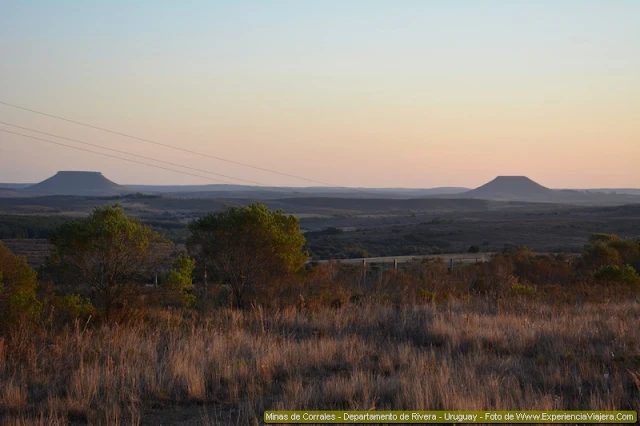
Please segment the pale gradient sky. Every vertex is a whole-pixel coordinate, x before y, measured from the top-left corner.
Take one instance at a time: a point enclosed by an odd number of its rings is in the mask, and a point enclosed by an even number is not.
[[[549,187],[640,187],[640,1],[343,1],[101,1],[0,1],[0,100],[225,158],[345,186],[392,187],[478,186],[498,175],[523,174]],[[0,132],[0,182],[36,182],[62,170],[98,170],[117,183],[193,184],[214,182],[97,156]],[[154,146],[24,112],[0,105],[0,120],[148,156],[273,185],[305,186],[309,183]]]

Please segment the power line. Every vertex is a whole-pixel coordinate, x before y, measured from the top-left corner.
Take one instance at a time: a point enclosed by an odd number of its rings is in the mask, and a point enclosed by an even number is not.
[[[37,140],[48,143],[70,148],[95,154],[113,158],[134,163],[157,168],[174,172],[197,177],[223,183],[234,184],[230,182],[196,174],[147,163],[139,161],[116,156],[110,154],[102,153],[78,147],[44,139],[37,137],[14,132],[4,129],[0,129],[1,132],[7,133]]]
[[[98,148],[110,151],[132,156],[165,164],[177,167],[180,167],[191,170],[237,180],[262,186],[262,183],[250,180],[235,177],[196,168],[175,163],[165,161],[146,156],[140,155],[125,151],[111,148],[100,145],[58,135],[37,130],[31,128],[20,126],[6,122],[0,121],[1,124],[32,132],[65,140]]]
[[[60,120],[93,129],[106,132],[120,136],[180,151],[242,166],[279,175],[298,179],[310,182],[338,188],[348,188],[342,186],[291,174],[281,172],[244,163],[219,157],[204,153],[163,143],[125,133],[85,123],[36,110],[5,102],[0,100],[0,104],[25,111]]]

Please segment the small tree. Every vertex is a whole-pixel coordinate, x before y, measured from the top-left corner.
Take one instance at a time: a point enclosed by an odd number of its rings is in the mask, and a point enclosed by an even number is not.
[[[192,276],[195,265],[195,260],[184,254],[180,254],[176,262],[176,267],[170,270],[167,277],[167,285],[171,292],[175,294],[181,303],[187,306],[192,305],[196,299],[195,295],[192,294],[194,289]]]
[[[138,219],[127,217],[121,207],[117,204],[113,206],[96,207],[88,219],[82,222],[72,222],[63,225],[52,234],[51,241],[55,248],[51,258],[53,264],[59,266],[77,283],[89,287],[92,303],[103,308],[107,319],[115,302],[121,301],[124,286],[135,282],[142,274],[147,274],[167,256],[166,249],[171,244],[155,232],[148,226],[142,225]]]
[[[601,282],[611,282],[624,284],[636,289],[640,289],[640,276],[634,268],[629,265],[620,266],[616,265],[608,265],[600,268],[594,275],[595,279]]]
[[[31,268],[23,256],[17,256],[0,242],[0,324],[4,325],[13,323],[23,320],[34,320],[38,318],[42,311],[42,304],[37,297],[37,291],[38,285],[36,272]]]
[[[234,303],[237,307],[243,307],[247,292],[268,289],[267,285],[275,285],[277,281],[284,279],[303,268],[308,255],[303,249],[305,239],[300,230],[298,219],[291,215],[287,216],[281,210],[271,211],[261,204],[256,203],[243,207],[232,207],[220,212],[212,213],[190,223],[189,227],[191,235],[187,241],[188,250],[214,272],[220,280],[231,287]]]
[[[583,257],[584,265],[593,270],[597,270],[601,267],[609,265],[616,265],[620,266],[627,264],[636,266],[640,264],[640,240],[634,240],[621,238],[613,234],[595,234],[590,237],[589,242],[585,247]]]

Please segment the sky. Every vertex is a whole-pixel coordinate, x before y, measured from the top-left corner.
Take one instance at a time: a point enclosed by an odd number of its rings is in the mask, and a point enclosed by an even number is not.
[[[121,184],[191,184],[255,182],[266,185],[392,187],[478,186],[500,175],[524,175],[552,188],[640,187],[640,2],[634,0],[496,1],[363,0],[287,1],[111,1],[107,2],[0,0],[0,101],[183,149],[178,150],[89,128],[0,104],[0,121],[121,151],[117,153],[1,124],[0,129],[50,140],[46,142],[0,131],[0,182],[38,182],[61,170],[100,170],[105,176]],[[198,175],[183,174],[50,143],[52,141]],[[211,158],[216,157],[290,175],[286,176]],[[129,153],[184,166],[190,169],[133,157]]]

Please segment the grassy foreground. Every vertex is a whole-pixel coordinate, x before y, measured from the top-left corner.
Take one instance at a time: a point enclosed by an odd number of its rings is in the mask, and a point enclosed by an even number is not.
[[[0,341],[0,423],[9,425],[126,424],[244,425],[261,423],[264,409],[449,409],[468,410],[637,409],[640,403],[640,303],[634,299],[625,302],[564,304],[560,305],[515,297],[496,301],[466,298],[401,307],[367,301],[315,310],[292,308],[267,313],[259,308],[242,311],[221,308],[202,318],[165,310],[153,312],[152,320],[124,325],[87,326],[79,322],[62,330],[15,330]]]

